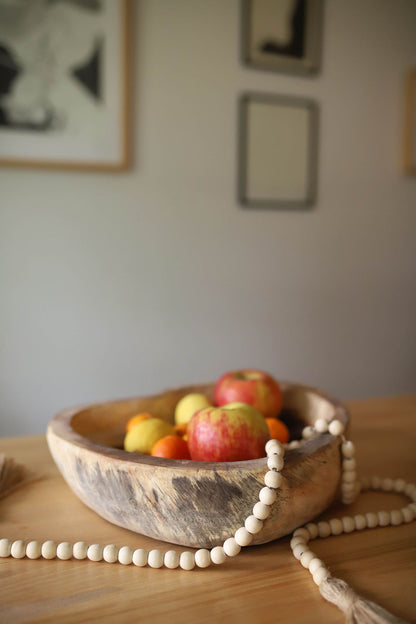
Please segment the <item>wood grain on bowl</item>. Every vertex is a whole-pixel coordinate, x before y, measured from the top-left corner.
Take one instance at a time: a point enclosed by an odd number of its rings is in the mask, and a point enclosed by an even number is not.
[[[213,383],[176,388],[153,396],[94,404],[65,410],[56,415],[48,425],[47,436],[50,451],[62,475],[76,495],[87,505],[110,522],[150,537],[190,547],[210,547],[220,544],[241,526],[257,501],[267,467],[266,458],[239,462],[217,463],[162,459],[124,451],[122,447],[126,422],[134,414],[147,411],[172,423],[175,405],[182,396],[191,392],[202,392],[212,399]],[[340,439],[327,434],[318,434],[297,448],[286,451],[283,486],[278,490],[278,497],[261,533],[255,536],[253,544],[265,543],[289,533],[298,526],[311,520],[328,507],[337,495],[341,472]],[[339,419],[347,426],[349,418],[346,408],[320,391],[298,384],[282,383],[284,402],[282,417],[293,432],[299,432],[304,425],[311,424],[318,418]]]

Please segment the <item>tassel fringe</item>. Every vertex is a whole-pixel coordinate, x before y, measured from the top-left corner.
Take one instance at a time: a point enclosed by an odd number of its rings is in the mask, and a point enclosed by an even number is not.
[[[346,617],[346,624],[406,624],[405,621],[393,615],[376,604],[357,595],[347,583],[341,579],[329,576],[327,579],[322,581],[319,585],[320,592],[323,597],[343,611]]]

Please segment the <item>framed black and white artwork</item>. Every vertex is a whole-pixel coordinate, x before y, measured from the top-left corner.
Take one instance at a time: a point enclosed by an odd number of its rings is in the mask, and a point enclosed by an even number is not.
[[[256,93],[243,94],[239,101],[238,183],[238,199],[243,206],[251,208],[305,208],[313,205],[316,199],[317,177],[318,108],[316,102],[304,98]]]
[[[129,41],[128,32],[128,0],[0,0],[0,165],[115,171],[125,169],[129,163],[128,74]]]
[[[261,69],[296,74],[312,74],[319,71],[321,62],[321,49],[323,10],[323,0],[242,0],[241,50],[243,63]]]

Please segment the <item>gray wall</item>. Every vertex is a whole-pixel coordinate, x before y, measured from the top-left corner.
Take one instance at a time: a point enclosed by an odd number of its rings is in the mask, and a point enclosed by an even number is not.
[[[138,3],[134,18],[135,46],[133,72],[135,165],[125,174],[78,173],[4,168],[0,171],[0,433],[6,435],[43,432],[50,417],[61,408],[84,402],[148,393],[179,384],[214,379],[229,368],[247,366],[263,368],[282,378],[314,384],[343,399],[416,391],[416,285],[416,179],[403,177],[400,168],[404,74],[416,60],[416,3],[412,0],[326,0],[323,71],[317,79],[300,78],[246,69],[238,60],[238,0],[149,0]],[[244,89],[312,97],[320,103],[319,198],[314,210],[306,212],[241,210],[236,201],[236,99]]]

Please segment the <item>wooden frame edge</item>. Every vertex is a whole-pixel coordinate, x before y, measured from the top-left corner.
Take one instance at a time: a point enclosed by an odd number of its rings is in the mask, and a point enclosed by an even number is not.
[[[416,176],[416,161],[412,163],[412,135],[415,130],[416,122],[416,67],[413,67],[407,75],[405,87],[405,107],[404,114],[403,147],[403,169],[405,174]]]

